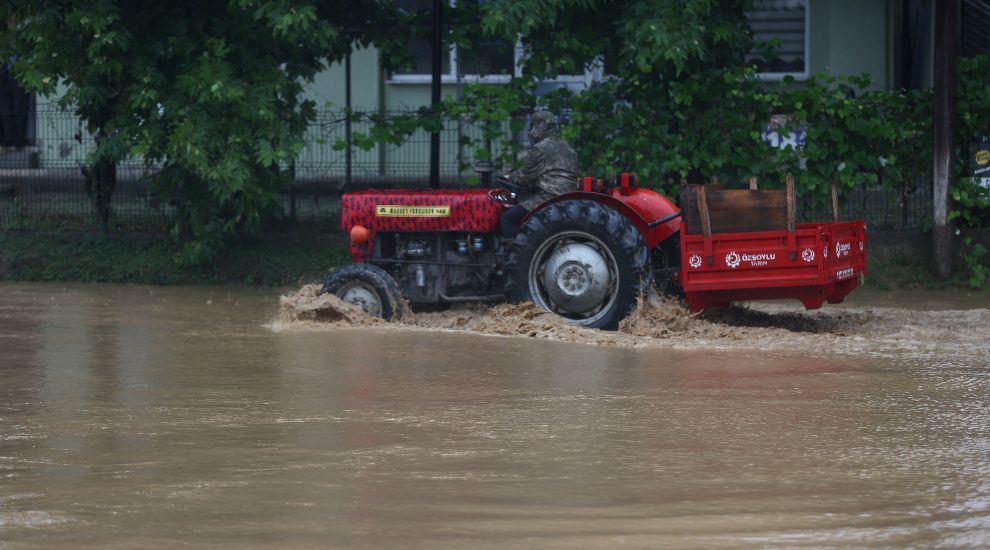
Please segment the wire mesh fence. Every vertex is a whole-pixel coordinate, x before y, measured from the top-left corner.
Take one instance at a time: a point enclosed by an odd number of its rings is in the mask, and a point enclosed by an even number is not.
[[[349,118],[342,111],[321,111],[305,133],[306,146],[287,171],[291,176],[282,196],[286,219],[304,223],[315,222],[336,225],[340,210],[340,194],[348,190],[372,187],[428,187],[430,134],[417,130],[400,144],[380,144],[367,148],[358,147],[347,137],[370,133],[371,123],[361,112]],[[94,207],[86,193],[83,167],[95,144],[74,115],[51,105],[37,105],[33,127],[18,146],[0,146],[0,227],[44,227],[56,225],[95,223]],[[843,195],[842,217],[846,219],[865,219],[873,228],[927,228],[932,210],[930,178],[920,177],[921,184],[898,188],[880,186],[857,188]],[[117,182],[110,202],[115,223],[126,226],[163,225],[174,215],[174,209],[151,192],[148,169],[140,159],[130,159],[117,165]],[[502,153],[503,144],[496,140],[485,143],[480,128],[467,121],[447,120],[441,132],[440,178],[445,187],[469,184],[477,178],[472,171],[477,145],[487,146],[493,158]],[[819,199],[804,197],[797,212],[803,221],[831,219],[830,207]],[[502,129],[504,135],[511,136],[508,121]],[[409,114],[405,112],[389,112],[385,116]]]
[[[884,229],[926,229],[931,227],[933,212],[933,193],[930,180],[922,178],[923,182],[919,185],[896,188],[877,186],[863,186],[845,193],[839,205],[840,220],[863,219],[871,228]],[[831,205],[822,200],[806,198],[799,201],[797,212],[800,222],[806,222],[828,220],[832,219]]]
[[[305,133],[305,147],[292,165],[285,167],[290,176],[283,194],[286,217],[299,221],[325,221],[339,216],[339,196],[344,191],[370,187],[428,187],[430,134],[421,130],[414,132],[400,144],[380,144],[367,149],[355,146],[349,137],[370,133],[372,124],[362,112],[349,116],[340,111],[321,111]],[[76,116],[51,105],[38,105],[31,134],[16,147],[0,147],[0,226],[82,222],[94,217],[93,206],[85,190],[84,169],[88,155],[96,147],[92,137],[83,130]],[[166,222],[175,210],[157,198],[150,188],[149,170],[140,159],[129,159],[119,164],[111,205],[115,221],[133,224]],[[441,132],[440,177],[443,186],[467,185],[475,176],[470,168],[475,160],[477,145],[488,149],[487,156],[494,157],[501,153],[503,145],[499,140],[484,141],[480,127],[467,121],[447,120]],[[409,112],[385,112],[385,116],[405,115]],[[502,128],[504,135],[510,135],[507,121]]]

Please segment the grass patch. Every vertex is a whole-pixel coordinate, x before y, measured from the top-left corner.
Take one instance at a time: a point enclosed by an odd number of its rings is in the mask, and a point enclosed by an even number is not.
[[[941,279],[937,274],[927,258],[920,260],[916,257],[906,256],[894,256],[889,258],[877,259],[870,259],[867,266],[866,287],[881,290],[914,289],[937,290],[971,290],[968,285],[968,275],[964,269],[957,268],[950,279]]]
[[[332,269],[349,261],[345,236],[339,233],[311,233],[299,232],[269,234],[255,241],[232,245],[213,265],[188,268],[179,267],[174,260],[175,249],[166,235],[158,233],[110,233],[75,231],[53,231],[49,232],[0,230],[0,279],[30,281],[63,281],[165,284],[241,284],[275,286],[321,281]]]

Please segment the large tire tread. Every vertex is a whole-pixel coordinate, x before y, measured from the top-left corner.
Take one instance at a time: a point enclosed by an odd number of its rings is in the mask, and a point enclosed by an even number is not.
[[[615,329],[620,321],[634,308],[637,298],[645,288],[649,288],[652,272],[650,264],[650,256],[641,233],[627,218],[615,210],[597,202],[588,200],[569,200],[550,205],[532,215],[523,226],[512,244],[505,268],[506,280],[505,286],[507,300],[513,303],[533,301],[529,283],[529,265],[541,243],[560,232],[576,230],[590,234],[601,240],[611,251],[615,257],[619,274],[619,293],[616,301],[605,315],[593,323],[585,325],[591,328]]]
[[[326,280],[320,292],[334,294],[346,284],[352,281],[357,280],[364,282],[376,290],[381,301],[382,317],[387,320],[392,321],[400,320],[405,313],[407,308],[405,299],[400,288],[395,280],[384,270],[372,264],[364,263],[355,263],[343,267],[333,272]]]

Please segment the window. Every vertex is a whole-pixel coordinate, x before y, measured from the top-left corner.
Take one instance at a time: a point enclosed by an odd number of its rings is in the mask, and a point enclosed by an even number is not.
[[[806,79],[809,73],[808,61],[809,13],[807,0],[755,0],[753,9],[747,15],[756,43],[778,42],[777,59],[765,59],[761,52],[755,50],[747,57],[747,61],[756,64],[762,77],[768,79],[777,79],[789,76]]]
[[[961,12],[959,17],[961,24],[961,56],[974,56],[980,54],[990,54],[990,0],[964,0],[961,4]]]
[[[507,81],[516,71],[516,48],[514,44],[501,40],[479,40],[470,47],[449,46],[447,55],[442,56],[442,74],[444,83],[454,82],[459,74],[464,80],[498,82]],[[392,75],[393,82],[405,82],[420,83],[429,81],[432,74],[432,50],[430,42],[420,39],[413,39],[409,45],[409,50],[413,58],[413,68]],[[431,11],[433,4],[432,0],[396,0],[398,7],[406,12]]]
[[[21,147],[30,144],[30,126],[33,103],[30,96],[15,80],[9,65],[5,64],[0,67],[0,146],[7,147]]]
[[[464,82],[506,83],[514,76],[521,76],[524,62],[524,49],[521,43],[512,43],[502,40],[477,40],[469,46],[450,46],[447,55],[442,56],[442,82],[448,84],[456,82],[458,75]],[[432,78],[432,54],[430,42],[420,39],[413,39],[408,47],[413,59],[413,67],[404,71],[395,73],[390,78],[390,83],[405,84],[428,84]],[[568,87],[576,91],[603,77],[601,62],[590,67],[584,74],[570,75],[558,75],[554,80],[541,83],[537,94],[561,87]],[[432,10],[433,0],[396,0],[396,5],[408,13]],[[448,0],[452,4],[459,0]],[[487,0],[470,0],[482,2]]]

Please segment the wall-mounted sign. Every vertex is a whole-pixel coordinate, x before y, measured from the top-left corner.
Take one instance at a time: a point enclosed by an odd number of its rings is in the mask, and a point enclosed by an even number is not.
[[[762,140],[773,148],[779,148],[784,149],[789,147],[797,149],[802,149],[806,142],[807,136],[807,123],[794,121],[790,115],[782,114],[772,116],[762,136]]]
[[[971,171],[973,177],[982,178],[990,177],[990,140],[985,134],[971,144],[969,158]]]

